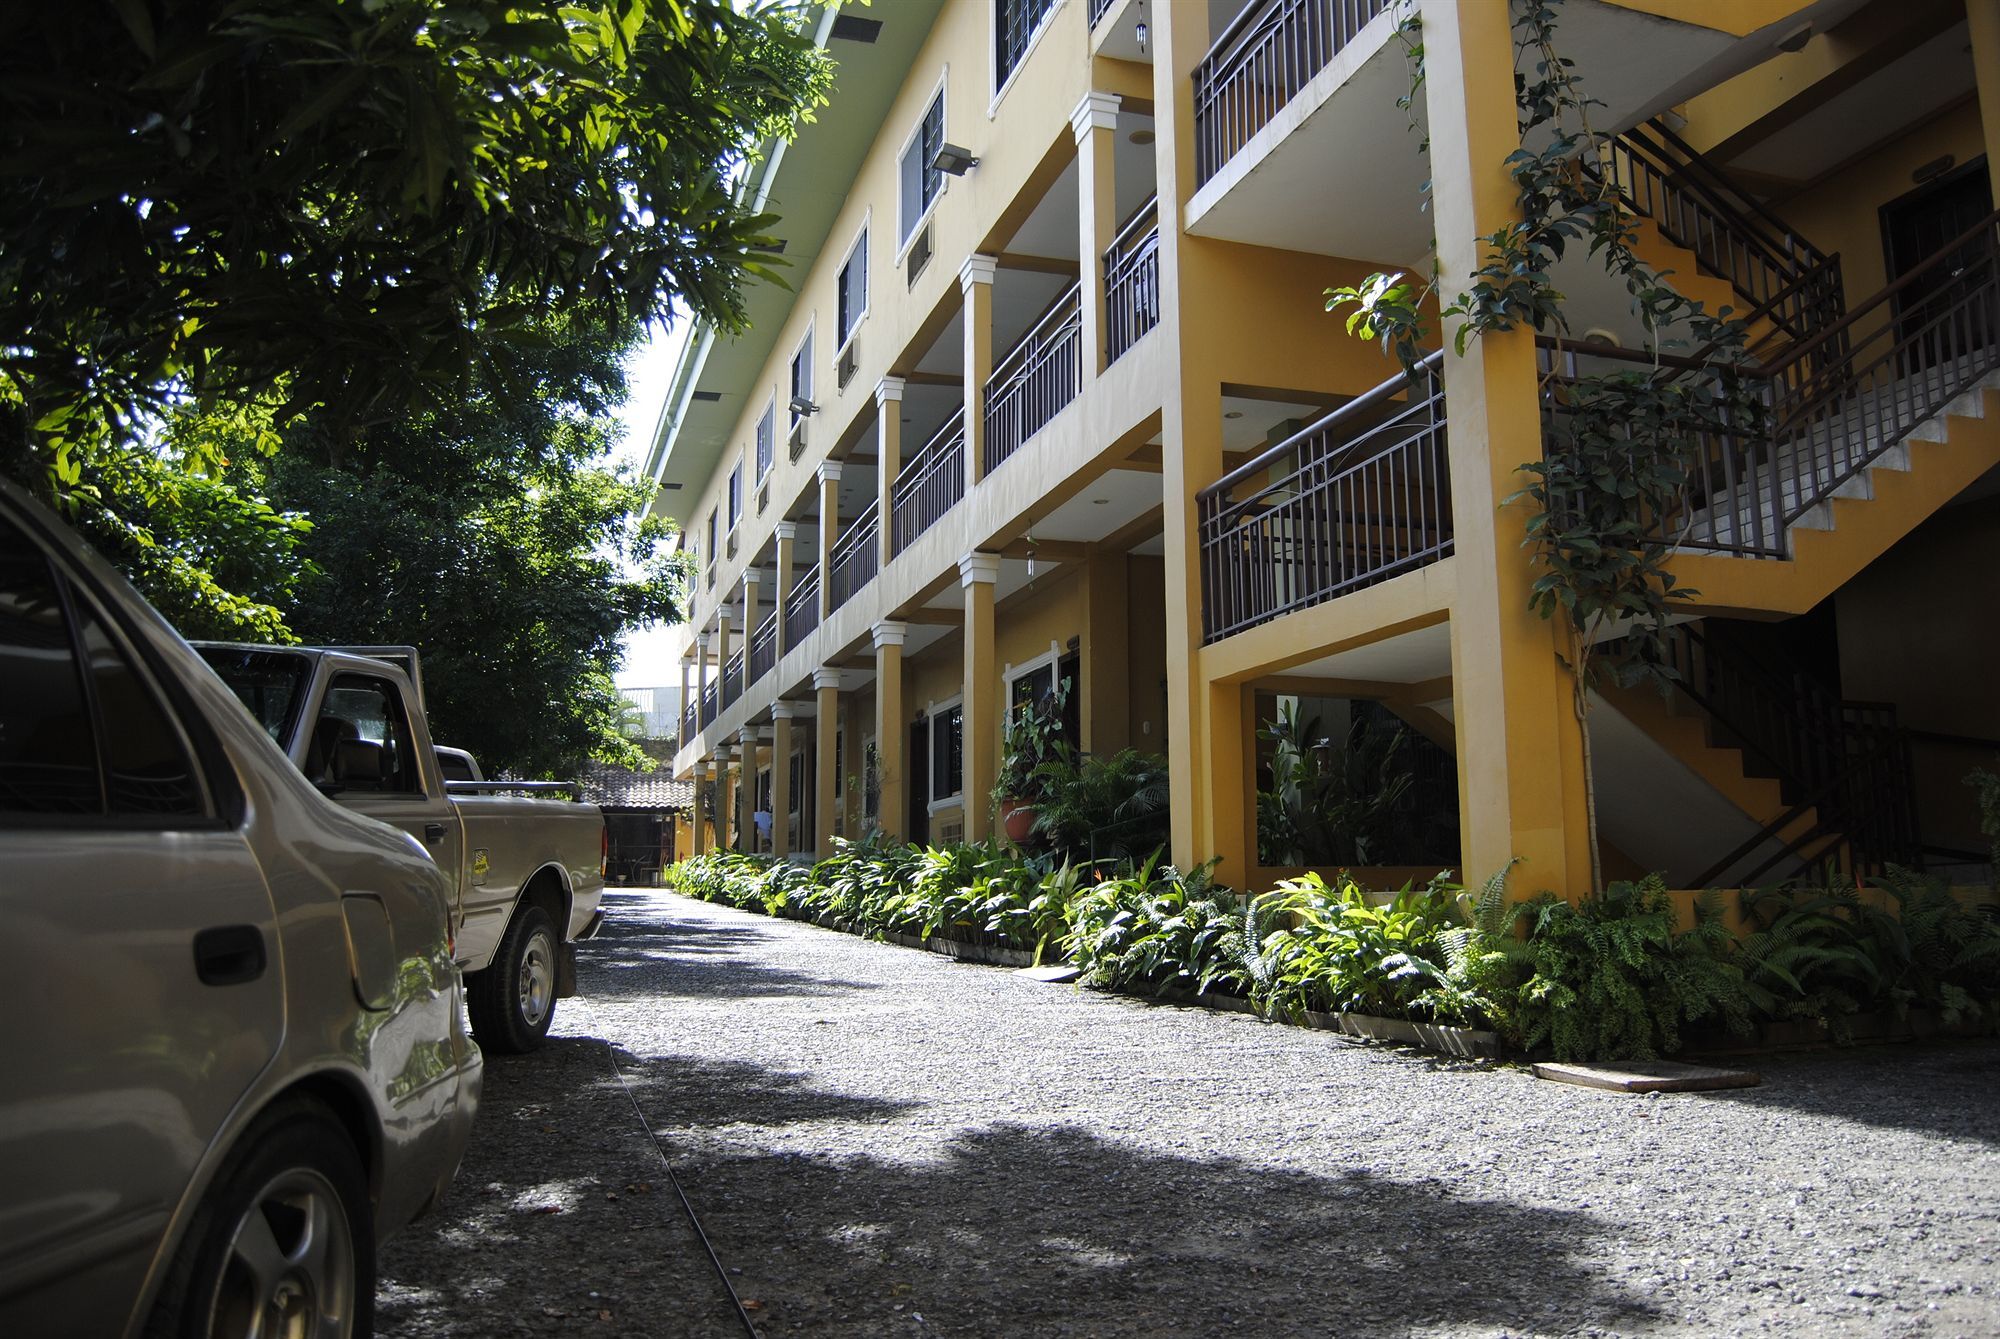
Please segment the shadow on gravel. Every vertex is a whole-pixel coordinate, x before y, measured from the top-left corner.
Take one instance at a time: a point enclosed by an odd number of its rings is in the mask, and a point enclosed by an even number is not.
[[[1590,1267],[1603,1229],[1587,1214],[1460,1197],[1441,1182],[1402,1182],[1355,1170],[1314,1175],[1123,1147],[1070,1127],[1039,1129],[1004,1125],[961,1134],[941,1161],[912,1165],[871,1157],[676,1155],[676,1165],[724,1260],[744,1269],[743,1291],[760,1299],[765,1333],[1138,1336],[1218,1333],[1239,1327],[1265,1335],[1399,1335],[1431,1327],[1513,1327],[1534,1332],[1646,1326],[1654,1312]],[[690,1093],[680,1105],[708,1107]]]
[[[1765,1078],[1762,1086],[1707,1094],[1705,1099],[1756,1108],[1775,1108],[1881,1127],[2000,1144],[2000,1105],[1993,1096],[2000,1088],[2000,1040],[1924,1041],[1793,1055],[1751,1056],[1725,1062],[1758,1071]]]
[[[628,894],[607,898],[607,922],[602,934],[583,948],[591,967],[617,972],[652,972],[643,987],[624,982],[604,982],[607,993],[628,999],[650,996],[674,996],[716,999],[780,996],[799,997],[840,994],[877,989],[876,983],[830,979],[771,965],[755,956],[754,950],[768,945],[770,936],[757,928],[720,925],[710,921],[677,919],[663,914],[658,896]]]
[[[755,1064],[705,1060],[680,1056],[640,1056],[616,1047],[617,1065],[635,1096],[650,1114],[666,1103],[677,1113],[694,1103],[710,1114],[707,1124],[770,1127],[828,1121],[865,1123],[890,1121],[922,1107],[924,1103],[854,1095],[810,1086],[812,1075],[775,1071]]]
[[[406,1229],[381,1253],[377,1334],[396,1339],[505,1339],[512,1336],[741,1336],[741,1328],[671,1189],[661,1162],[610,1067],[604,1043],[593,1038],[551,1037],[532,1055],[489,1057],[474,1137],[447,1200],[436,1213]]]

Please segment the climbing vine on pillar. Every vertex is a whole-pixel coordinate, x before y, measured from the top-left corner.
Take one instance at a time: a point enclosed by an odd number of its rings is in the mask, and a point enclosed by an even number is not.
[[[1560,0],[1526,0],[1515,17],[1519,146],[1504,162],[1516,190],[1517,217],[1481,239],[1485,260],[1439,313],[1459,354],[1486,332],[1528,329],[1552,342],[1542,372],[1543,455],[1520,466],[1526,482],[1513,498],[1534,504],[1525,539],[1540,570],[1529,595],[1533,609],[1562,626],[1576,718],[1586,721],[1593,687],[1651,682],[1665,692],[1674,678],[1664,640],[1678,604],[1698,592],[1678,584],[1669,566],[1689,519],[1689,482],[1702,452],[1763,433],[1763,410],[1747,347],[1747,325],[1727,307],[1714,311],[1676,291],[1639,253],[1640,217],[1612,171],[1611,136],[1591,125],[1591,109],[1602,104],[1580,93],[1581,77],[1555,41]],[[1565,366],[1591,349],[1575,341],[1554,270],[1579,249],[1621,283],[1645,335],[1646,360],[1619,371],[1565,374]],[[1348,308],[1348,333],[1377,340],[1409,370],[1433,341],[1425,306],[1439,279],[1423,285],[1404,274],[1375,274],[1353,286],[1326,290],[1328,311]],[[1408,38],[1414,97],[1422,87],[1422,44]],[[1601,887],[1593,783],[1590,789],[1592,874]],[[1586,777],[1592,772],[1587,728],[1584,732]]]

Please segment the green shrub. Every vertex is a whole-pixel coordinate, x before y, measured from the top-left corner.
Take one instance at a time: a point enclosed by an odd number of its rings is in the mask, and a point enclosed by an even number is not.
[[[1244,994],[1248,980],[1244,963],[1244,907],[1233,895],[1211,883],[1208,865],[1186,875],[1150,859],[1127,874],[1107,878],[1085,889],[1073,902],[1069,942],[1070,960],[1083,970],[1085,981],[1109,988],[1158,992],[1176,988],[1198,992]]]
[[[1108,756],[1056,757],[1042,763],[1034,774],[1040,790],[1033,835],[1056,859],[1080,863],[1099,860],[1139,862],[1158,852],[1169,841],[1169,774],[1165,757],[1126,749]]]
[[[1256,900],[1255,915],[1247,925],[1246,948],[1253,997],[1263,1011],[1298,1018],[1304,1011],[1345,1012],[1460,1024],[1484,1021],[1479,1001],[1455,984],[1448,973],[1440,935],[1459,925],[1455,885],[1440,878],[1420,890],[1407,885],[1387,904],[1377,905],[1350,878],[1331,890],[1317,873],[1282,882],[1275,893]]]

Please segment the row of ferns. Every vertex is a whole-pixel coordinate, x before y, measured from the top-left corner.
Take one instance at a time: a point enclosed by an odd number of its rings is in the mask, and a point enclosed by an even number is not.
[[[1686,925],[1659,878],[1621,884],[1573,905],[1550,894],[1510,900],[1505,870],[1474,891],[1441,879],[1385,896],[1311,874],[1248,898],[1215,883],[1206,868],[1184,872],[1153,860],[1105,867],[1036,861],[990,844],[927,847],[837,842],[836,854],[814,866],[721,852],[688,860],[669,870],[670,885],[693,897],[873,935],[896,934],[1018,949],[1041,961],[1068,960],[1092,986],[1138,993],[1227,995],[1246,999],[1266,1018],[1300,1022],[1311,1013],[1353,1013],[1497,1031],[1514,1050],[1572,1059],[1645,1058],[1753,1035],[1762,1023],[1819,1023],[1840,1041],[1857,1015],[1931,1013],[1946,1026],[2000,1025],[2000,916],[1962,902],[1940,884],[1893,870],[1877,890],[1794,885],[1742,894],[1743,934],[1727,928],[1718,892],[1697,899]]]

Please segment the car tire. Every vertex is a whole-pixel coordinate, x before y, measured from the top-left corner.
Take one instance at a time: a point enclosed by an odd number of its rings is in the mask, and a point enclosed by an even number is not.
[[[559,942],[552,922],[542,907],[524,903],[513,919],[488,968],[467,978],[467,1000],[472,1030],[481,1047],[501,1053],[521,1054],[539,1047],[550,1028],[556,1000]]]
[[[258,1118],[238,1141],[191,1220],[145,1331],[149,1339],[221,1339],[225,1336],[296,1333],[366,1339],[372,1334],[375,1285],[375,1241],[372,1209],[361,1159],[347,1130],[323,1106],[305,1099],[282,1102]]]

